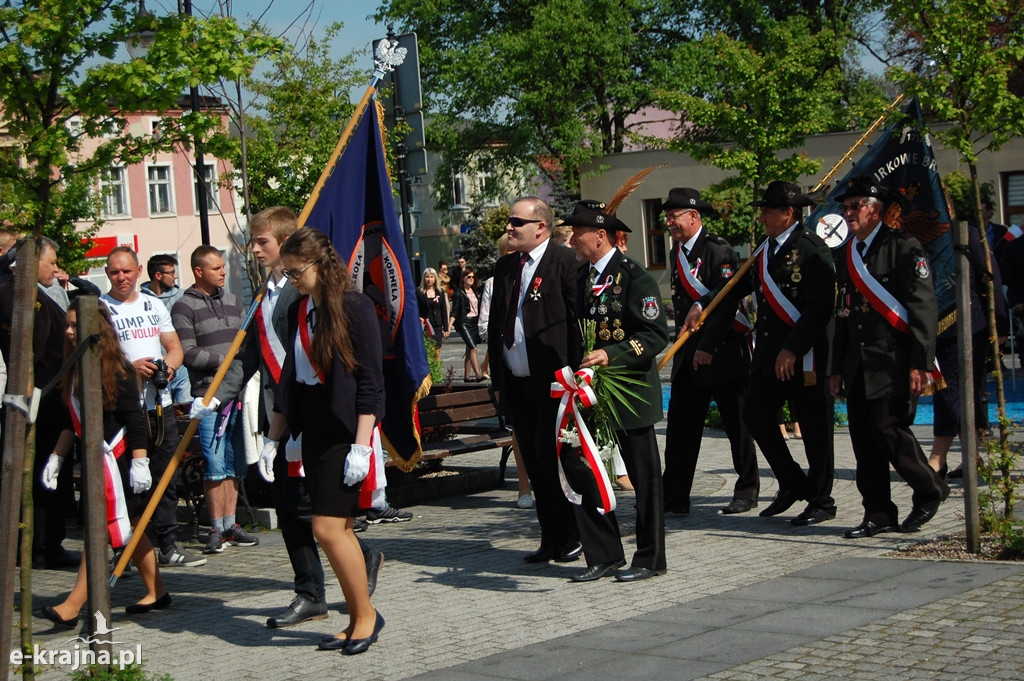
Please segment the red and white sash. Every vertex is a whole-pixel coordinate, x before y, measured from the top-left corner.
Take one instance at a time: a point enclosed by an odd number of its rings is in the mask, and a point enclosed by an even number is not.
[[[762,286],[762,290],[768,303],[778,317],[789,326],[795,326],[801,316],[800,312],[784,294],[771,276],[768,269],[768,257],[767,248],[763,248],[759,259],[760,275]],[[803,373],[815,373],[814,352],[812,347],[803,357]]]
[[[911,334],[907,310],[868,270],[859,251],[854,246],[857,239],[851,239],[847,247],[850,277],[855,287],[865,298],[871,306],[888,324],[901,333]],[[927,386],[937,386],[939,390],[945,383],[936,359],[934,369],[925,373]]]
[[[1001,239],[1009,242],[1013,240],[1022,236],[1023,231],[1021,226],[1017,225],[1010,225],[1006,232]]]
[[[699,259],[691,269],[683,256],[683,248],[679,247],[677,254],[676,267],[681,285],[693,301],[697,301],[704,297],[710,290],[697,279],[697,273],[703,261]],[[752,346],[753,335],[753,326],[743,310],[745,304],[741,302],[730,327],[747,338],[748,345]]]
[[[596,509],[599,514],[603,515],[614,511],[617,503],[606,468],[600,458],[599,447],[589,430],[580,411],[580,406],[591,407],[597,404],[597,397],[590,386],[594,373],[592,369],[584,369],[574,373],[567,365],[555,373],[555,381],[551,383],[550,393],[553,398],[560,398],[554,435],[556,439],[556,453],[559,479],[564,495],[573,505],[581,505],[583,496],[574,491],[566,479],[561,461],[561,452],[563,443],[560,439],[560,434],[569,424],[570,418],[574,422],[579,435],[581,452],[594,477],[600,498],[600,506]],[[581,380],[577,384],[577,377]]]
[[[298,334],[300,342],[300,349],[305,355],[310,365],[314,370],[320,383],[325,383],[325,375],[322,369],[318,367],[312,359],[311,346],[311,338],[309,318],[309,313],[311,298],[307,296],[300,301],[298,313]]]
[[[286,355],[286,349],[277,334],[272,322],[272,308],[270,304],[269,296],[265,295],[256,313],[259,336],[260,351],[263,359],[275,384],[279,383],[282,368]]]
[[[106,516],[111,546],[115,549],[125,546],[131,538],[132,532],[126,501],[126,497],[117,460],[126,450],[124,439],[124,427],[117,432],[111,442],[104,442],[104,487],[106,503]],[[69,400],[69,409],[75,434],[81,441],[82,427],[79,402],[73,394]]]

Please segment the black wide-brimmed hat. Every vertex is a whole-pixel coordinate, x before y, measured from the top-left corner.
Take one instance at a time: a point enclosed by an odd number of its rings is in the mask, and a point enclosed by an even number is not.
[[[776,208],[812,206],[817,205],[811,198],[803,194],[799,185],[792,183],[780,181],[771,181],[767,187],[760,201],[754,201],[749,204],[755,207],[771,207]]]
[[[875,198],[887,204],[898,198],[899,196],[886,187],[877,183],[871,176],[863,175],[852,178],[841,187],[841,193],[835,197],[836,201],[841,202],[848,197],[866,197]]]
[[[674,188],[670,189],[668,198],[659,207],[659,211],[676,210],[684,210],[689,209],[696,210],[702,215],[710,217],[720,217],[719,213],[714,208],[710,203],[701,199],[698,191],[691,188]]]
[[[630,228],[620,221],[613,215],[606,214],[602,210],[605,204],[591,200],[583,200],[576,203],[572,214],[564,219],[561,224],[569,226],[597,228],[604,229],[610,234],[616,231],[631,232]]]

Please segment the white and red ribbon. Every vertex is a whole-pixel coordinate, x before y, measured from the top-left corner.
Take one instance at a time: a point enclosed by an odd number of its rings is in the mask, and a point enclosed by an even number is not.
[[[282,368],[286,355],[286,350],[277,334],[273,324],[267,322],[271,315],[270,300],[269,296],[264,296],[256,313],[257,326],[259,334],[259,344],[261,355],[268,369],[275,384],[279,383]]]
[[[360,487],[359,498],[359,508],[383,508],[387,506],[384,497],[386,483],[385,468],[379,426],[375,426],[372,433],[370,446],[373,451],[370,461],[370,468]]]
[[[1001,239],[1009,242],[1021,237],[1024,232],[1021,226],[1017,225],[1010,225],[1006,232]]]
[[[601,502],[597,510],[602,515],[615,511],[616,499],[605,467],[600,458],[599,447],[586,425],[580,409],[594,407],[598,402],[597,395],[590,386],[594,376],[593,369],[584,369],[573,373],[567,365],[555,372],[555,381],[551,383],[550,393],[552,397],[560,400],[556,421],[555,436],[559,478],[563,492],[568,500],[575,505],[582,504],[582,496],[573,490],[565,476],[561,460],[561,451],[563,443],[559,438],[562,430],[567,428],[571,419],[574,423],[579,435],[581,452],[595,478]]]
[[[301,347],[307,358],[311,367],[313,367],[320,383],[325,384],[325,375],[323,371],[313,360],[311,350],[311,340],[309,319],[308,317],[311,298],[307,296],[302,299],[299,306],[298,315],[298,328]]]
[[[801,316],[799,311],[785,295],[771,276],[768,269],[768,258],[767,249],[763,249],[759,261],[762,290],[769,305],[780,319],[789,326],[795,326]],[[802,363],[802,369],[806,374],[815,372],[814,353],[813,348],[804,355]]]
[[[613,277],[609,274],[606,278],[604,282],[599,284],[595,283],[592,287],[592,292],[594,297],[598,298],[612,285],[613,281]]]

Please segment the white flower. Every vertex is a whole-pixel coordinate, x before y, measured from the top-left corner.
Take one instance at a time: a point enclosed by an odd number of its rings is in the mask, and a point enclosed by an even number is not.
[[[579,433],[574,429],[565,428],[561,430],[559,434],[558,441],[567,444],[578,447],[580,443]]]
[[[613,442],[601,444],[599,451],[599,457],[603,462],[611,461],[618,449],[617,445]]]

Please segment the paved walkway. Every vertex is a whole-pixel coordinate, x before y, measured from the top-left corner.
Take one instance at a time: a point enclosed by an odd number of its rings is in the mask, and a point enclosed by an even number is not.
[[[667,518],[668,575],[629,585],[608,580],[578,585],[566,579],[583,564],[526,565],[520,558],[539,544],[534,512],[517,510],[514,480],[507,488],[439,500],[407,509],[416,515],[409,523],[373,526],[361,536],[387,555],[374,603],[388,621],[380,640],[367,654],[352,658],[315,650],[316,641],[345,627],[341,592],[332,574],[327,585],[332,612],[328,619],[285,630],[266,630],[265,618],[282,610],[291,599],[291,573],[279,532],[262,533],[259,547],[230,548],[201,567],[168,569],[163,575],[175,601],[167,611],[128,618],[123,609],[142,595],[138,576],[122,579],[112,593],[116,639],[131,649],[140,644],[146,668],[178,679],[453,679],[550,679],[581,671],[579,678],[664,679],[1020,679],[1024,671],[1024,564],[908,560],[886,556],[895,548],[962,528],[963,498],[957,486],[934,520],[917,535],[883,534],[867,540],[844,540],[841,532],[860,523],[861,505],[853,480],[853,458],[846,430],[836,431],[836,521],[799,529],[787,522],[800,508],[782,517],[722,516],[716,510],[730,500],[733,480],[727,439],[719,432],[707,431],[695,483],[692,516]],[[67,592],[74,578],[73,572],[35,571],[36,609]],[[36,641],[48,650],[69,649],[71,634],[36,617]],[[619,493],[619,514],[628,556],[632,552],[634,523],[631,494]],[[497,452],[458,456],[446,466],[495,467]],[[766,466],[762,468],[762,509],[777,489]],[[909,488],[896,481],[894,498],[904,515],[910,509]]]

